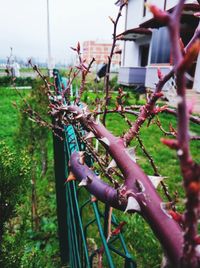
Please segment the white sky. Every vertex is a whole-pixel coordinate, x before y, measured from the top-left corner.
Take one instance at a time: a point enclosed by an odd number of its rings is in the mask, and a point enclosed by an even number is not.
[[[113,27],[112,24],[108,18],[108,16],[115,18],[119,9],[114,4],[115,0],[49,0],[50,10],[51,49],[55,61],[68,62],[72,60],[73,54],[69,48],[71,46],[76,46],[78,41],[82,42],[85,40],[112,40]],[[13,54],[24,59],[34,57],[38,60],[46,60],[47,56],[47,0],[0,0],[0,58],[6,58],[10,52],[10,47],[13,47]],[[122,16],[118,32],[123,31],[123,18]]]

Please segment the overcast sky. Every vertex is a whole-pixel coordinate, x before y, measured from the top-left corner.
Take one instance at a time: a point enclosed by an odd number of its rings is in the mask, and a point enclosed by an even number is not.
[[[69,48],[71,46],[75,46],[78,41],[82,42],[85,40],[111,40],[112,36],[113,28],[112,24],[108,18],[108,16],[115,18],[119,9],[114,4],[115,0],[49,0],[50,10],[50,23],[51,39],[52,55],[56,61],[66,62],[72,60],[72,54]],[[31,57],[34,57],[39,60],[46,60],[47,56],[47,0],[0,0],[0,58],[6,58],[10,52],[10,47],[13,47],[13,54],[24,59]],[[119,32],[123,30],[123,17],[119,26]]]

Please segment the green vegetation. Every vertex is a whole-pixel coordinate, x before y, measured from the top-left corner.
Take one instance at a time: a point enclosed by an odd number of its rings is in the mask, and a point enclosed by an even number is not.
[[[15,80],[11,79],[13,78],[9,76],[4,76],[0,77],[0,87],[9,87],[14,85],[15,86],[27,87],[28,86],[32,87],[34,83],[35,79],[34,79],[30,77],[25,78],[19,77],[15,78]]]
[[[3,241],[0,253],[0,267],[59,267],[59,254],[57,232],[56,209],[53,164],[51,133],[44,128],[42,128],[28,119],[26,114],[20,111],[26,107],[21,97],[25,98],[32,107],[37,110],[46,119],[47,113],[45,104],[47,100],[40,82],[34,80],[33,90],[20,90],[20,96],[15,89],[7,88],[0,88],[0,116],[1,120],[0,137],[6,143],[6,147],[2,145],[0,164],[1,175],[0,182],[1,195],[8,204],[12,203],[12,213],[4,220],[3,237]],[[6,187],[4,195],[2,195],[2,185]],[[13,101],[17,105],[18,109],[13,106]],[[8,182],[12,182],[11,186]],[[7,184],[4,184],[5,180]]]
[[[6,145],[1,144],[0,148],[1,152],[0,165],[1,176],[0,179],[0,189],[2,189],[6,180],[11,190],[6,195],[6,202],[12,204],[11,212],[4,221],[3,241],[0,254],[1,261],[0,267],[60,267],[57,231],[55,189],[54,184],[53,163],[52,144],[51,133],[45,129],[38,126],[11,103],[15,102],[18,107],[25,109],[25,105],[18,93],[14,89],[8,88],[0,88],[0,118],[1,122],[0,137]],[[139,268],[149,267],[159,267],[160,265],[162,251],[158,242],[150,229],[141,217],[137,215],[127,215],[114,211],[120,221],[126,221],[127,223],[123,229],[127,244],[137,262]],[[156,117],[152,119],[150,126],[144,125],[141,130],[141,137],[146,148],[152,156],[161,175],[166,177],[166,182],[172,195],[177,191],[179,199],[178,207],[181,211],[183,203],[183,191],[181,177],[178,163],[176,153],[162,144],[159,139],[164,135],[155,124]],[[44,93],[44,89],[39,81],[34,81],[33,85],[33,90],[20,90],[20,94],[26,99],[33,109],[37,110],[45,120],[49,120],[46,114],[46,108],[47,100]],[[116,114],[109,114],[107,117],[107,128],[116,135],[121,135],[128,127],[120,116]],[[102,84],[100,83],[97,90],[93,84],[87,84],[87,90],[83,96],[83,100],[88,103],[91,108],[95,107],[94,101],[96,97],[102,98],[103,93],[99,92],[101,88]],[[136,147],[136,154],[138,158],[138,162],[148,175],[153,175],[153,171],[148,160],[144,156],[143,152],[134,140],[131,145]],[[163,114],[159,116],[162,123],[163,128],[169,130],[169,123],[176,129],[176,119],[170,115]],[[144,100],[138,100],[136,95],[126,91],[126,105],[144,103]],[[191,146],[192,154],[197,161],[200,144],[196,141],[192,141]],[[200,135],[200,129],[192,123],[191,128],[191,132],[196,135]],[[115,106],[115,98],[117,93],[113,92],[110,104],[111,109]],[[90,229],[90,237],[96,237],[97,230]],[[92,88],[98,93],[93,93],[88,90]],[[128,118],[134,121],[135,117],[129,115]],[[163,191],[159,189],[160,193],[164,197]],[[44,162],[46,162],[46,171],[44,169]],[[87,213],[83,216],[87,218]]]

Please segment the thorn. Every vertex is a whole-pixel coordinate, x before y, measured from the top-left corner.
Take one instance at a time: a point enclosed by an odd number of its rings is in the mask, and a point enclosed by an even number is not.
[[[73,114],[78,114],[78,112],[76,111],[72,111]]]
[[[129,196],[128,199],[127,206],[125,210],[125,212],[135,211],[140,212],[141,210],[140,206],[136,199],[132,196]]]
[[[172,219],[172,217],[168,212],[169,209],[171,209],[171,203],[170,202],[166,203],[162,202],[160,203],[160,207],[164,214],[168,216],[168,217]]]
[[[140,192],[144,192],[145,190],[145,188],[143,184],[140,180],[136,179],[136,185],[138,189]]]
[[[136,163],[136,156],[135,151],[135,147],[133,147],[125,149],[126,152],[131,159]]]
[[[62,108],[62,110],[66,111],[70,110],[69,109],[68,105],[63,105]]]
[[[85,152],[84,151],[80,151],[79,154],[79,163],[82,165],[84,165],[85,161]]]
[[[79,155],[80,157],[84,156],[85,152],[86,151],[79,151]]]
[[[82,109],[83,113],[86,113],[88,108],[87,104],[86,107],[85,105]]]
[[[73,173],[71,172],[70,172],[67,179],[66,179],[65,183],[69,182],[70,181],[76,180],[76,179]]]
[[[104,137],[98,140],[102,141],[105,145],[110,146],[110,142],[106,137]]]
[[[155,188],[157,189],[157,188],[161,181],[163,181],[164,177],[158,176],[148,176],[148,177]]]
[[[117,165],[114,159],[112,159],[112,160],[108,166],[106,170],[110,170],[108,169],[113,168],[117,167]]]
[[[84,139],[86,140],[92,138],[96,137],[95,136],[93,132],[89,132],[85,137]]]
[[[81,181],[78,185],[79,187],[83,186],[87,186],[87,184],[88,184],[86,179],[85,179],[81,180]]]
[[[92,178],[91,178],[87,176],[86,178],[81,180],[81,182],[77,185],[81,187],[82,186],[86,186],[92,182]]]
[[[97,200],[98,199],[94,196],[91,197],[91,202],[96,202]]]
[[[81,114],[77,115],[74,119],[76,120],[79,119],[83,117],[83,114]]]

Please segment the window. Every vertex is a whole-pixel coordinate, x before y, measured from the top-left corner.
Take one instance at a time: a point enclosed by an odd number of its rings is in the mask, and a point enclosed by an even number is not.
[[[139,49],[140,51],[140,66],[143,67],[147,66],[148,62],[149,50],[149,44],[144,44],[146,45],[141,45]]]
[[[169,63],[170,61],[170,42],[169,35],[167,27],[162,27],[157,30],[155,30],[153,31],[152,40],[151,59],[151,63]]]

